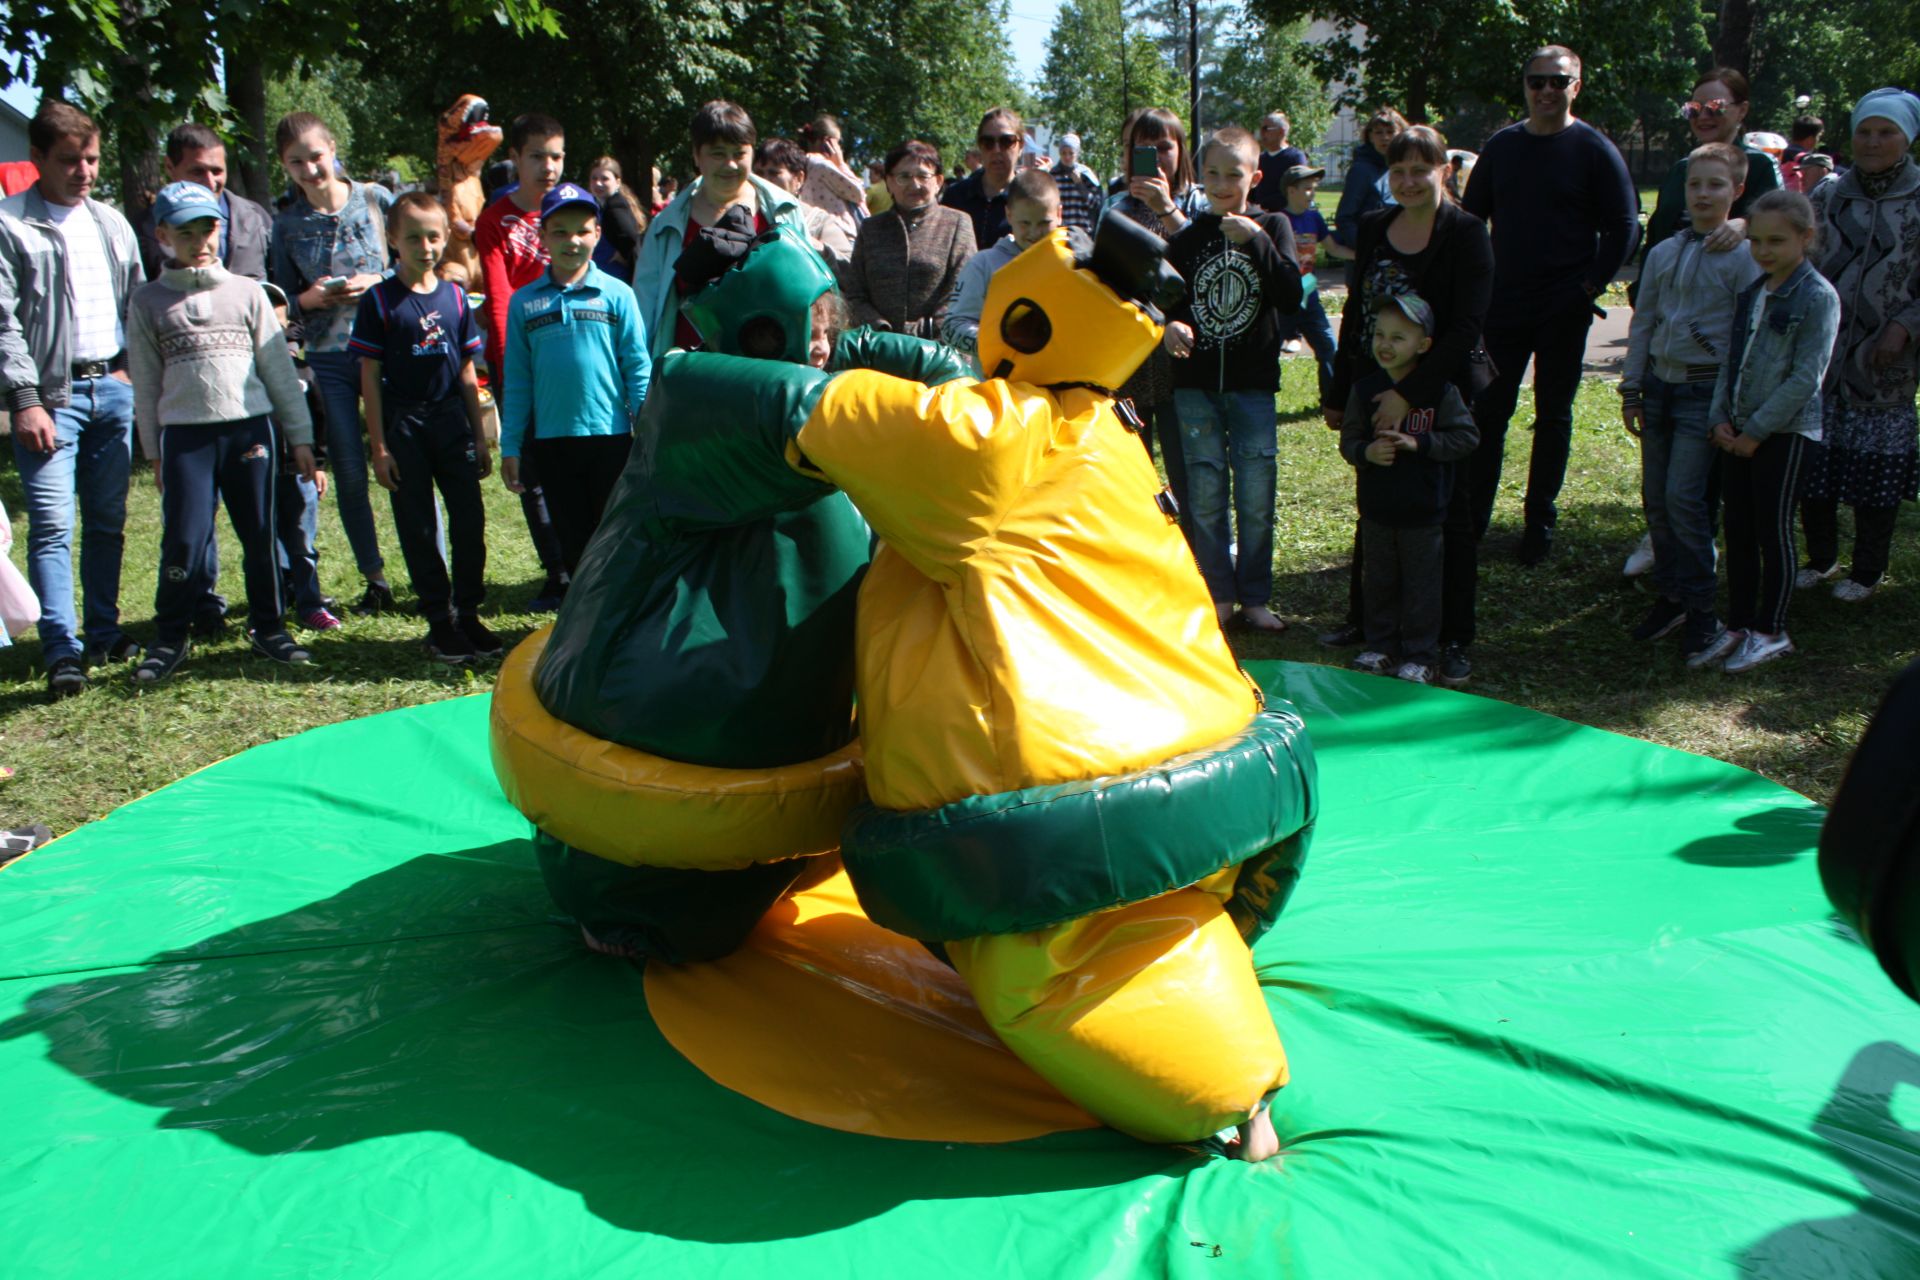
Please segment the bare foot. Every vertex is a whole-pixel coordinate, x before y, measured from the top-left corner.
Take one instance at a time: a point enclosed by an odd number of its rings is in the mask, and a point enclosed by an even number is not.
[[[1252,630],[1273,633],[1285,632],[1289,624],[1264,605],[1253,605],[1242,608],[1240,617],[1243,624]]]
[[[1218,624],[1223,628],[1227,627],[1233,620],[1235,609],[1232,603],[1217,603],[1215,607]]]
[[[638,953],[630,947],[616,946],[603,942],[594,936],[585,926],[581,926],[580,932],[584,944],[595,953],[629,959],[635,959]]]
[[[1270,1116],[1269,1109],[1263,1106],[1250,1120],[1239,1126],[1240,1139],[1234,1153],[1238,1159],[1251,1163],[1263,1162],[1278,1154],[1280,1147]]]

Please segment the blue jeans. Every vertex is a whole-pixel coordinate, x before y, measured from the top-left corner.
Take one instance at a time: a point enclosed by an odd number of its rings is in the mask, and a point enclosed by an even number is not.
[[[1300,334],[1315,354],[1317,369],[1320,404],[1326,404],[1334,381],[1334,359],[1337,348],[1334,332],[1321,300],[1319,293],[1316,289],[1306,295],[1295,323]]]
[[[38,629],[43,648],[42,661],[49,668],[61,658],[81,658],[88,647],[98,651],[116,643],[122,635],[118,605],[131,458],[134,392],[128,383],[111,377],[74,381],[69,405],[49,411],[56,427],[56,445],[49,455],[24,449],[17,431],[13,438],[15,457],[25,492],[28,518],[27,559],[29,581],[42,603]],[[76,501],[82,526],[80,566],[84,613],[84,648],[73,604],[72,548]]]
[[[1267,605],[1272,595],[1273,523],[1277,477],[1275,396],[1271,391],[1230,391],[1218,393],[1176,388],[1174,406],[1180,426],[1186,472],[1191,541],[1195,557],[1215,604]],[[1229,522],[1229,503],[1237,530],[1237,556],[1232,548],[1236,540]]]
[[[1643,504],[1655,554],[1653,584],[1660,594],[1693,609],[1712,609],[1716,592],[1712,524],[1708,502],[1709,483],[1720,453],[1710,444],[1708,419],[1714,387],[1712,383],[1671,384],[1648,374],[1643,391],[1644,426],[1641,439]]]
[[[319,556],[316,546],[318,510],[317,485],[296,475],[283,472],[276,477],[275,509],[276,513],[275,558],[287,594],[297,613],[304,615],[323,608],[325,601],[317,570]]]
[[[332,481],[344,530],[361,574],[369,578],[384,577],[384,562],[379,549],[369,494],[369,468],[360,408],[360,363],[358,357],[348,352],[309,353],[308,359],[325,409],[327,447]]]

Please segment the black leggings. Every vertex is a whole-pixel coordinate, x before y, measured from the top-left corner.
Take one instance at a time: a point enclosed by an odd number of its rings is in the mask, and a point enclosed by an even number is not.
[[[1775,635],[1783,633],[1798,566],[1792,515],[1803,472],[1807,443],[1804,436],[1784,432],[1764,440],[1751,459],[1728,455],[1723,462],[1724,523],[1729,594],[1728,627]]]
[[[1898,506],[1870,507],[1854,505],[1855,536],[1849,578],[1863,585],[1875,586],[1888,569]],[[1839,563],[1838,500],[1829,498],[1805,498],[1801,504],[1803,528],[1807,538],[1808,564],[1823,568]]]

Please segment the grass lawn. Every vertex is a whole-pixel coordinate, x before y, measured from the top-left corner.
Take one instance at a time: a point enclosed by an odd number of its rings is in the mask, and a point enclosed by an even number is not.
[[[1820,589],[1795,598],[1792,630],[1802,652],[1742,677],[1684,670],[1673,643],[1637,646],[1626,637],[1648,597],[1618,575],[1621,562],[1640,534],[1636,449],[1617,424],[1616,396],[1608,384],[1590,380],[1578,398],[1574,455],[1554,557],[1539,570],[1521,570],[1513,560],[1529,437],[1525,398],[1509,438],[1507,474],[1483,557],[1476,672],[1469,691],[1747,766],[1825,802],[1885,685],[1920,645],[1920,565],[1909,511],[1896,544],[1891,584],[1863,606],[1842,606]],[[101,672],[87,694],[54,706],[45,701],[37,640],[0,651],[0,761],[18,770],[0,789],[3,825],[42,820],[62,832],[225,756],[317,725],[490,688],[491,671],[449,671],[424,657],[418,617],[363,619],[313,641],[315,666],[291,671],[248,656],[241,636],[198,647],[182,674],[166,687],[136,696],[123,670]],[[1339,662],[1312,637],[1343,614],[1353,516],[1352,475],[1312,408],[1311,365],[1289,360],[1280,402],[1280,473],[1275,572],[1277,608],[1297,625],[1280,637],[1234,636],[1241,657]],[[544,620],[521,611],[542,579],[513,498],[494,480],[488,481],[490,624],[515,641]],[[149,639],[159,532],[158,500],[149,472],[138,469],[132,498],[122,604],[134,636]],[[359,593],[331,498],[322,519],[323,578],[343,603]],[[0,489],[22,543],[25,526],[19,476],[4,449]],[[238,548],[223,528],[221,590],[241,601]],[[408,596],[383,493],[374,506],[404,605]],[[288,784],[324,788],[328,779],[308,777]]]

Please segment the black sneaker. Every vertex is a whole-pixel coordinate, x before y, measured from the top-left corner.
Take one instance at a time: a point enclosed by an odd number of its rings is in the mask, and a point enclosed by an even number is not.
[[[1524,567],[1534,567],[1543,562],[1549,555],[1552,543],[1552,529],[1547,526],[1530,524],[1525,528],[1517,553],[1518,562]]]
[[[539,594],[528,603],[527,611],[537,613],[557,611],[564,599],[569,584],[565,574],[554,575],[550,572]]]
[[[86,690],[89,684],[85,668],[80,659],[75,657],[64,657],[55,661],[48,670],[47,683],[50,700],[57,701],[74,696]]]
[[[1331,648],[1353,647],[1360,644],[1364,639],[1364,629],[1355,623],[1346,623],[1336,629],[1318,635],[1317,640],[1320,645]]]
[[[1656,600],[1640,623],[1633,628],[1631,633],[1633,640],[1647,642],[1660,639],[1672,633],[1687,620],[1688,611],[1680,602],[1663,597]]]
[[[1450,642],[1443,647],[1440,660],[1435,671],[1435,682],[1447,688],[1460,688],[1467,684],[1472,675],[1473,665],[1468,655],[1466,646],[1458,642]]]
[[[476,616],[462,614],[457,624],[460,631],[470,643],[475,655],[485,658],[499,657],[504,651],[503,644],[497,635],[483,624]]]
[[[176,646],[157,643],[148,649],[146,656],[132,674],[136,687],[147,687],[165,680],[175,673],[191,652],[191,640],[187,639]]]
[[[369,582],[363,596],[351,608],[352,613],[359,616],[372,616],[397,611],[397,603],[389,586],[383,583]]]
[[[429,656],[435,660],[453,666],[461,666],[471,664],[478,656],[473,643],[460,627],[456,626],[451,619],[437,619],[430,622],[426,645]]]
[[[252,651],[256,654],[287,665],[308,665],[311,661],[311,652],[295,641],[286,631],[282,630],[263,635],[255,631],[250,632]]]
[[[121,664],[138,659],[143,652],[142,645],[124,634],[110,645],[100,647],[88,646],[85,665],[92,667]]]

